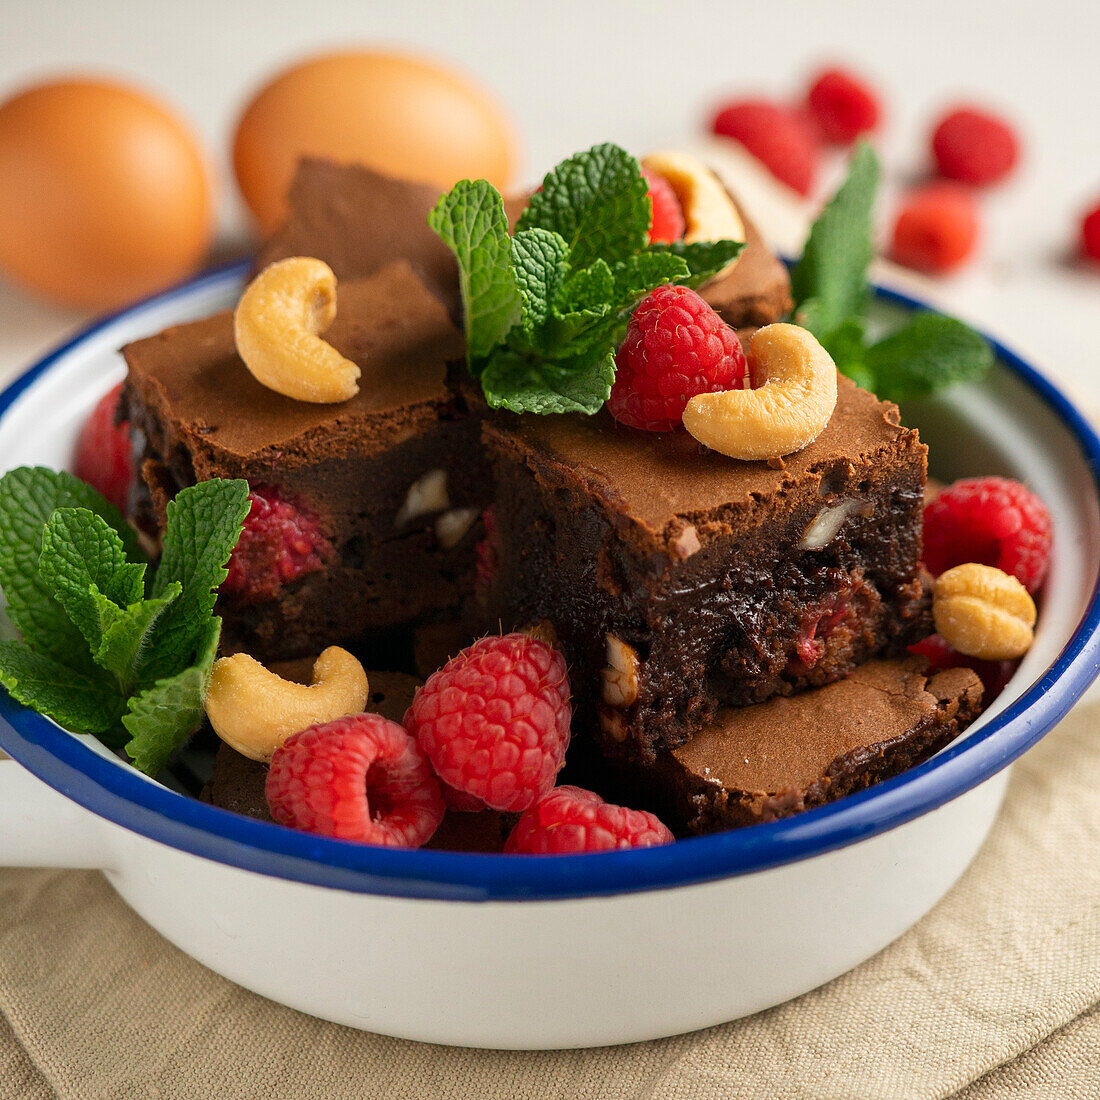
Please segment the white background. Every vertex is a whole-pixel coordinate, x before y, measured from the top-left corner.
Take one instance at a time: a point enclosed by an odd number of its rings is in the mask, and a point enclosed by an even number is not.
[[[638,152],[699,137],[712,106],[729,92],[793,95],[818,63],[838,58],[863,71],[884,94],[889,112],[881,144],[896,185],[924,168],[927,130],[937,110],[961,96],[999,107],[1020,126],[1026,143],[1026,159],[1016,178],[983,199],[985,237],[980,260],[957,277],[926,285],[936,300],[996,333],[1088,400],[1100,376],[1100,268],[1089,270],[1069,259],[1078,217],[1084,205],[1100,197],[1100,2],[1096,0],[916,0],[857,0],[836,4],[774,0],[648,3],[641,0],[545,0],[539,3],[494,3],[487,0],[295,0],[189,0],[176,4],[114,0],[0,0],[0,98],[30,80],[73,70],[126,76],[160,95],[196,126],[218,171],[223,241],[238,245],[246,225],[225,160],[236,114],[258,82],[287,61],[327,48],[383,44],[426,51],[476,74],[507,103],[523,141],[525,179],[537,176],[559,158],[597,140],[615,140]],[[38,303],[0,282],[0,377],[23,365],[85,318]],[[892,196],[886,195],[880,215],[888,222]]]

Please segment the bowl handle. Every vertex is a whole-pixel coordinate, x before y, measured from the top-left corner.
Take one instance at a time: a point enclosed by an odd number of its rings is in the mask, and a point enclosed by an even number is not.
[[[108,869],[110,862],[107,839],[98,819],[79,805],[54,790],[14,761],[0,753],[0,866]]]

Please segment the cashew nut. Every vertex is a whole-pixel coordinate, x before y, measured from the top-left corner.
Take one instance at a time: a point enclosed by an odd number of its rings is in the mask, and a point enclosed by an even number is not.
[[[1031,647],[1036,616],[1035,604],[1023,584],[1016,578],[990,566],[968,563],[949,569],[937,579],[933,596],[933,616],[937,632],[955,649],[965,655],[986,660],[1001,660],[1019,658]]]
[[[750,378],[766,377],[765,383],[756,389],[699,394],[690,399],[682,417],[685,428],[701,443],[727,456],[747,460],[769,459],[799,451],[815,440],[827,425],[837,402],[837,373],[832,358],[807,330],[787,323],[776,323],[758,330],[749,347]]]
[[[674,150],[661,150],[642,159],[643,167],[664,177],[670,185],[680,204],[685,220],[684,242],[730,240],[745,241],[744,224],[734,203],[722,182],[703,162],[685,152]],[[737,262],[736,258],[714,277],[723,278]]]
[[[365,711],[368,695],[368,679],[360,662],[341,647],[330,647],[320,655],[314,665],[311,685],[298,684],[281,678],[247,654],[241,653],[219,659],[214,666],[205,703],[206,713],[215,732],[232,748],[252,759],[266,761],[289,736],[311,726]]]
[[[356,396],[361,369],[318,336],[330,326],[336,315],[336,279],[331,269],[323,261],[306,257],[293,257],[272,264],[257,275],[244,291],[234,315],[235,340],[239,355],[253,376],[263,385],[287,397],[310,403],[339,403]]]
[[[607,666],[601,670],[602,690],[602,698],[604,702],[617,707],[631,706],[638,699],[640,683],[639,677],[640,661],[637,651],[614,634],[608,633],[605,641]]]

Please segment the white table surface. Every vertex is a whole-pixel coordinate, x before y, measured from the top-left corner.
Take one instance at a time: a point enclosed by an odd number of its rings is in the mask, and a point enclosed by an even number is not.
[[[819,62],[838,58],[863,71],[886,97],[889,119],[880,143],[896,184],[923,168],[928,126],[937,110],[960,96],[997,106],[1019,125],[1026,142],[1026,158],[1016,178],[984,198],[985,237],[980,260],[952,279],[914,282],[955,312],[1000,336],[1088,401],[1100,378],[1100,269],[1087,270],[1069,258],[1080,210],[1100,194],[1100,4],[1095,0],[921,0],[849,0],[845,3],[719,0],[655,4],[642,0],[557,0],[541,3],[476,0],[327,0],[319,4],[284,4],[261,0],[35,0],[0,0],[0,97],[32,79],[65,71],[105,72],[127,77],[157,92],[193,121],[217,167],[223,242],[240,243],[246,223],[229,172],[226,153],[236,112],[260,79],[289,60],[321,49],[382,43],[433,53],[479,75],[508,104],[524,141],[524,177],[533,178],[563,156],[598,140],[616,140],[636,152],[700,138],[710,106],[729,93],[793,94]],[[0,380],[24,365],[88,318],[31,299],[0,281]],[[777,208],[761,218],[779,245],[789,248],[802,211]],[[889,220],[889,194],[879,214]]]

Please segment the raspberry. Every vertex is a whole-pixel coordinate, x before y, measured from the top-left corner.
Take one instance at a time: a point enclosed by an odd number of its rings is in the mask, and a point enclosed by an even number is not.
[[[1033,593],[1039,590],[1047,570],[1051,544],[1051,526],[1048,513],[1041,500],[1020,483],[999,477],[985,477],[958,481],[942,491],[924,510],[924,561],[935,576],[957,565],[972,562],[993,566],[1016,577]]]
[[[486,637],[471,645],[429,677],[403,718],[406,729],[417,738],[441,780],[455,789],[483,800],[490,808],[509,811],[525,810],[554,785],[569,743],[571,714],[569,683],[564,658],[551,647],[524,634],[514,633],[499,637]]]
[[[617,375],[608,401],[608,409],[617,420],[631,427],[652,431],[669,431],[680,425],[687,402],[695,394],[747,387],[746,358],[737,335],[695,291],[677,286],[661,286],[650,293],[637,305],[616,358]]]
[[[499,553],[496,535],[495,506],[491,504],[483,511],[481,518],[485,529],[485,535],[475,546],[476,563],[475,572],[476,583],[483,588],[489,585],[499,570]]]
[[[839,144],[850,145],[861,134],[874,130],[879,124],[881,111],[877,98],[868,86],[851,73],[838,68],[823,71],[812,83],[807,96],[807,104],[816,123],[827,140]]]
[[[929,662],[929,672],[959,667],[971,668],[983,683],[983,706],[989,706],[1003,690],[1015,672],[1018,662],[1010,660],[990,661],[965,656],[957,651],[938,634],[933,634],[908,647],[909,652],[925,657]]]
[[[643,173],[649,185],[648,197],[650,198],[652,211],[649,232],[649,243],[670,243],[681,239],[684,235],[686,227],[683,213],[680,203],[667,179],[659,174],[643,168]]]
[[[957,267],[967,259],[974,250],[979,234],[978,212],[972,196],[961,187],[944,183],[932,183],[916,190],[907,197],[898,213],[893,232],[892,258],[897,262],[914,269],[931,273],[945,273]]]
[[[673,842],[674,838],[668,828],[653,814],[606,803],[596,793],[574,786],[562,786],[554,789],[524,813],[511,832],[504,848],[505,853],[541,855],[576,853],[661,845]]]
[[[75,458],[75,475],[101,493],[106,499],[121,509],[126,509],[133,472],[130,436],[127,422],[115,423],[122,387],[121,383],[110,391],[99,401],[81,429],[77,440]]]
[[[250,491],[251,506],[240,538],[229,561],[227,578],[219,590],[241,607],[275,598],[286,585],[321,568],[331,553],[331,546],[321,530],[319,521],[296,497],[285,497],[273,486],[255,486]]]
[[[1002,118],[973,107],[963,106],[954,109],[943,116],[934,129],[930,140],[939,175],[973,185],[986,185],[999,181],[1009,174],[1019,158],[1019,142],[1013,130]]]
[[[1100,261],[1100,200],[1083,217],[1080,229],[1080,242],[1082,254],[1095,261]]]
[[[751,99],[730,102],[722,107],[713,119],[712,132],[736,140],[778,179],[802,195],[808,195],[813,188],[820,152],[818,141],[812,129],[797,112],[768,101]]]
[[[362,714],[315,726],[290,736],[274,753],[266,781],[265,793],[272,816],[281,824],[330,837],[393,847],[417,848],[429,840],[443,818],[444,805],[436,779],[418,743],[398,724],[375,714]]]

